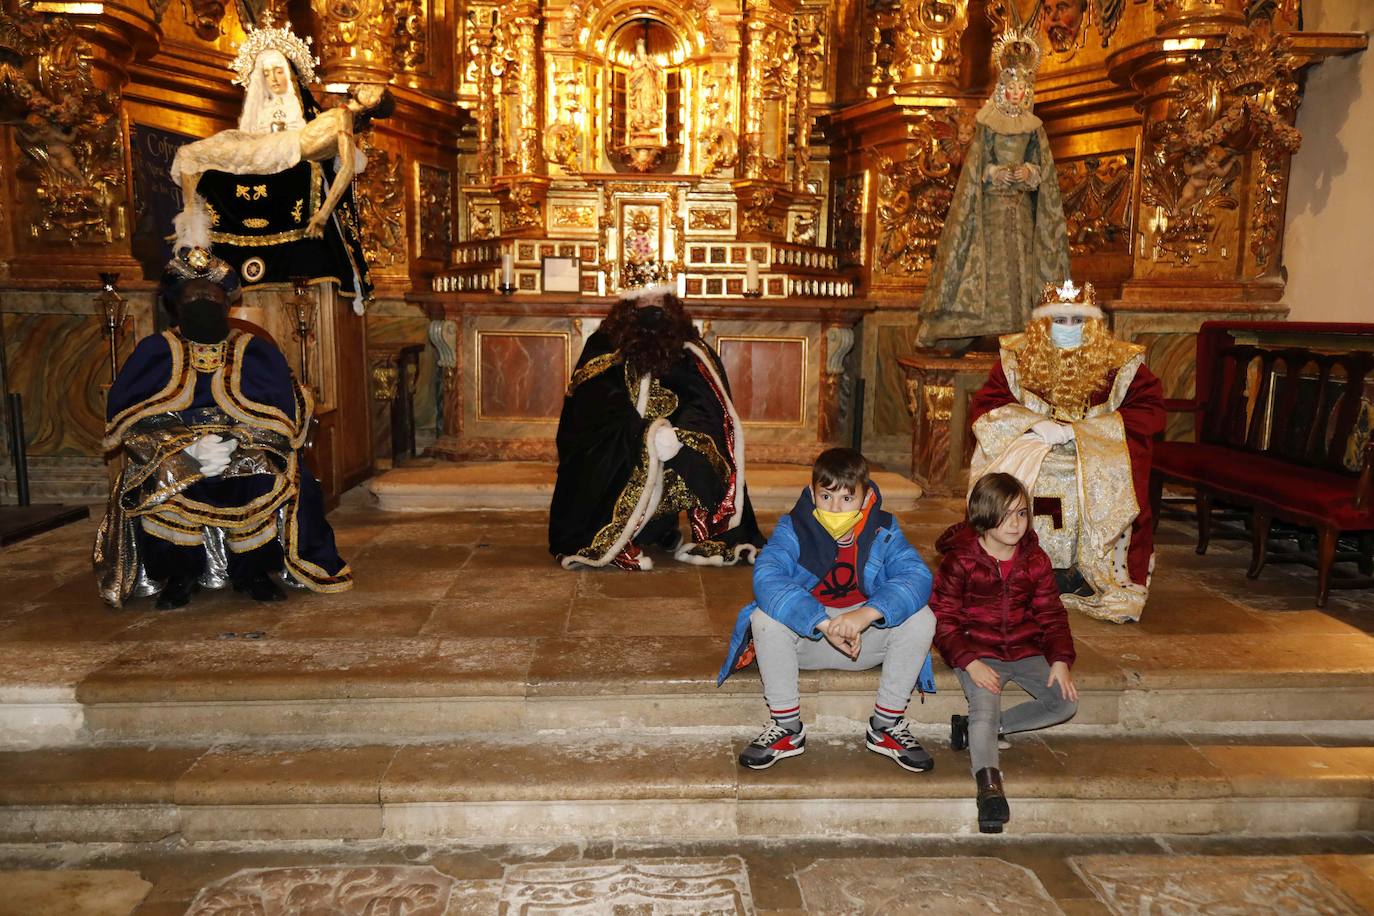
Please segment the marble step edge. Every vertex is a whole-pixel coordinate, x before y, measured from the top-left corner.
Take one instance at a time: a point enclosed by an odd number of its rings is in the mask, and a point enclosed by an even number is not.
[[[587,741],[542,746],[543,756],[529,756],[530,743],[516,741],[394,747],[322,748],[272,752],[214,749],[136,748],[0,754],[0,842],[138,842],[179,834],[187,841],[392,838],[444,838],[491,842],[616,837],[687,838],[886,835],[972,832],[972,783],[965,755],[932,746],[937,765],[931,773],[909,774],[852,740],[813,739],[806,753],[762,772],[742,770],[734,763],[735,743],[715,739],[639,744]],[[1272,834],[1349,832],[1374,828],[1374,748],[1107,741],[1060,739],[1018,741],[1001,759],[1018,833],[1141,834]]]
[[[743,691],[682,694],[408,696],[181,700],[89,703],[48,691],[45,696],[0,703],[0,748],[148,740],[188,742],[294,736],[348,740],[370,735],[419,739],[461,734],[572,729],[606,732],[751,729],[765,717],[760,693]],[[1324,687],[1221,689],[1082,690],[1074,726],[1127,734],[1189,733],[1194,734],[1261,733],[1374,737],[1374,687]],[[860,723],[871,713],[872,685],[862,690],[822,690],[802,695],[802,714],[808,722]],[[967,712],[961,692],[945,690],[908,709],[917,730],[946,729],[950,715]]]

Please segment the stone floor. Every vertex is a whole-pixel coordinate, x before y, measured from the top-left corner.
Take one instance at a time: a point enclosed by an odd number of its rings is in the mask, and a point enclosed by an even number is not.
[[[47,534],[0,552],[0,914],[429,913],[1353,913],[1374,911],[1374,591],[1338,592],[1318,611],[1310,569],[1272,566],[1255,582],[1244,577],[1248,548],[1225,540],[1198,558],[1185,524],[1161,526],[1156,578],[1142,623],[1123,627],[1075,617],[1084,703],[1076,724],[1015,743],[1006,760],[1017,831],[996,839],[968,834],[967,776],[939,728],[961,700],[950,672],[938,667],[939,694],[911,713],[938,764],[920,783],[850,744],[871,695],[871,678],[807,675],[803,706],[818,735],[812,752],[764,774],[738,773],[729,755],[764,719],[756,677],[747,672],[718,692],[711,685],[729,627],[750,590],[749,569],[705,570],[664,560],[653,573],[561,572],[546,555],[541,511],[384,514],[355,491],[331,518],[359,585],[345,596],[293,595],[286,605],[247,607],[231,593],[203,594],[185,611],[157,613],[146,600],[112,611],[95,598],[88,560],[94,520]],[[958,516],[955,503],[928,499],[897,515],[928,562],[936,536]],[[481,842],[456,841],[474,807],[507,818]],[[764,809],[789,818],[772,841],[756,820]],[[865,830],[891,812],[924,818]],[[536,843],[519,830],[551,825],[551,839]],[[644,807],[621,817],[628,796]]]
[[[1146,837],[1119,839],[986,838],[694,844],[610,843],[502,846],[332,844],[185,849],[173,843],[98,849],[0,849],[0,916],[227,916],[292,914],[366,916],[493,916],[499,914],[772,914],[1115,914],[1315,914],[1344,916],[1374,911],[1374,835],[1253,840]]]

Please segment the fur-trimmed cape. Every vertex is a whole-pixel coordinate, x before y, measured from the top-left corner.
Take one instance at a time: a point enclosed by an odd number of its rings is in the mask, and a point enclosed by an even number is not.
[[[750,561],[763,543],[746,490],[743,428],[732,402],[724,370],[716,354],[700,340],[688,341],[670,368],[658,377],[633,377],[607,334],[599,331],[589,338],[571,380],[560,418],[557,440],[559,465],[549,522],[550,550],[565,568],[616,566],[634,569],[652,569],[652,562],[634,541],[651,521],[687,511],[691,535],[673,554],[679,561],[704,565],[731,565],[742,559]],[[660,451],[665,429],[671,429],[682,446],[674,455]]]

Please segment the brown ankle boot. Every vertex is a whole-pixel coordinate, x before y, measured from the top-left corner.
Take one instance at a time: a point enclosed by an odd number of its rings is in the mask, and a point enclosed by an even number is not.
[[[998,768],[987,767],[976,772],[978,821],[980,833],[1002,833],[1003,825],[1010,820],[1009,806],[1003,790],[1001,774]]]

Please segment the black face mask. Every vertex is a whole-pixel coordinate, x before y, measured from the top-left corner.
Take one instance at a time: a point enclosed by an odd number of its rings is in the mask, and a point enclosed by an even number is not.
[[[197,298],[180,304],[178,309],[180,330],[184,337],[196,343],[209,344],[219,343],[227,338],[229,331],[227,311],[225,305],[212,299]]]
[[[636,313],[636,321],[641,327],[652,330],[656,330],[664,325],[666,321],[666,312],[661,306],[649,306],[639,309]]]

